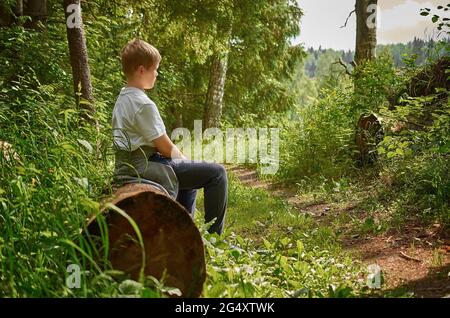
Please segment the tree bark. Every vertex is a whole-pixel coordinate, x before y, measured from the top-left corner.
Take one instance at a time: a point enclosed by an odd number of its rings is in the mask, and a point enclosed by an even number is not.
[[[22,16],[24,11],[23,4],[23,0],[17,0],[16,3],[15,12],[17,16]]]
[[[376,30],[377,26],[376,25],[377,12],[368,6],[377,5],[378,0],[356,0],[356,4],[355,8],[357,19],[356,44],[355,55],[355,59],[356,65],[360,65],[367,61],[372,60],[376,55],[376,47],[377,43]]]
[[[11,24],[12,18],[11,14],[8,12],[7,8],[4,3],[0,3],[0,27],[3,27],[8,26]]]
[[[14,9],[9,8],[3,3],[0,4],[0,26],[9,26],[15,21],[16,17],[22,16],[23,14],[23,0],[17,0]]]
[[[185,208],[159,189],[150,184],[127,184],[115,190],[114,197],[106,199],[102,204],[102,211],[101,215],[105,217],[108,228],[109,260],[113,268],[131,275],[131,278],[137,281],[141,278],[142,274],[160,279],[164,277],[166,285],[180,289],[183,298],[197,297],[201,295],[206,276],[205,253],[201,235],[193,220]],[[85,237],[92,237],[92,241],[102,243],[101,236],[100,215],[96,214],[89,220]],[[143,246],[139,245],[139,237],[129,221],[123,216],[108,207],[108,203],[112,204],[126,212],[134,221],[140,230]],[[96,247],[101,249],[101,245]]]
[[[365,94],[365,88],[359,80],[364,75],[357,70],[367,62],[372,60],[376,57],[377,35],[376,37],[377,25],[377,8],[378,0],[356,0],[355,9],[357,20],[355,59],[356,70],[354,80],[356,94]],[[358,163],[363,166],[376,160],[376,147],[380,140],[379,139],[382,133],[381,124],[374,114],[368,116],[362,115],[358,121],[356,135],[356,143],[359,151]]]
[[[47,0],[21,0],[16,2],[16,15],[23,15],[31,17],[31,21],[28,21],[25,25],[25,27],[37,30],[41,30],[42,28],[38,22],[46,23],[47,18],[48,14],[47,9]]]
[[[91,115],[95,110],[92,104],[94,99],[93,97],[90,70],[88,60],[88,54],[87,49],[81,14],[81,9],[75,13],[67,10],[68,6],[74,4],[80,7],[80,0],[64,0],[64,8],[66,19],[79,19],[79,24],[74,27],[70,26],[67,22],[67,33],[71,64],[73,75],[74,94],[78,105],[87,110]],[[80,103],[80,97],[84,99],[84,102]]]
[[[213,58],[211,68],[210,78],[206,100],[205,107],[205,111],[204,120],[206,128],[215,127],[220,127],[220,122],[222,113],[223,101],[224,89],[228,65],[228,53],[220,55],[221,54],[216,54]]]

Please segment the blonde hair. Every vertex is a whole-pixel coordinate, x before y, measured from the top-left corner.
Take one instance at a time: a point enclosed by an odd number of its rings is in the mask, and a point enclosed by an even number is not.
[[[122,69],[126,76],[132,75],[137,69],[142,64],[147,70],[151,67],[155,67],[161,60],[161,56],[159,52],[155,47],[144,41],[139,39],[133,39],[126,44],[121,53]]]

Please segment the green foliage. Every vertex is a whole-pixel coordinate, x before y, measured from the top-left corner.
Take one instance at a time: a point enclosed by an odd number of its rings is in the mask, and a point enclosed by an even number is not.
[[[127,295],[160,296],[165,287],[157,282],[132,282],[117,278],[116,274],[108,272],[108,263],[92,264],[95,254],[81,238],[79,232],[87,216],[98,211],[100,199],[109,192],[113,167],[109,119],[115,98],[124,82],[120,62],[120,50],[127,41],[137,36],[147,40],[159,48],[163,56],[158,87],[152,94],[170,127],[176,126],[178,118],[183,118],[188,128],[193,119],[202,118],[202,110],[210,73],[210,58],[217,53],[230,51],[229,91],[230,109],[229,121],[234,121],[233,113],[247,106],[249,112],[260,113],[261,107],[269,111],[279,110],[288,104],[289,93],[283,81],[288,79],[301,55],[301,49],[289,47],[289,39],[299,33],[298,22],[301,12],[294,2],[283,0],[271,2],[262,1],[204,0],[195,2],[151,1],[90,1],[83,4],[83,15],[95,98],[97,128],[80,122],[81,110],[73,107],[71,70],[69,60],[64,15],[60,1],[50,0],[48,4],[49,16],[45,31],[39,32],[25,29],[20,25],[0,29],[0,85],[0,140],[10,142],[19,155],[20,162],[5,159],[4,152],[0,153],[1,168],[0,189],[1,228],[0,259],[1,268],[0,289],[3,296],[110,296]],[[66,265],[83,263],[83,289],[70,291],[65,285]],[[260,99],[262,90],[266,95]]]
[[[229,67],[225,90],[224,125],[283,126],[279,178],[296,183],[304,189],[320,187],[335,192],[343,191],[350,183],[354,171],[354,134],[356,119],[364,112],[375,112],[381,116],[388,132],[378,149],[380,177],[391,180],[385,190],[391,196],[390,205],[406,216],[415,215],[449,224],[449,194],[450,104],[441,97],[449,93],[442,87],[433,95],[413,98],[395,93],[404,90],[409,79],[420,70],[415,66],[424,50],[421,41],[412,42],[416,56],[403,58],[405,69],[397,70],[401,47],[395,47],[396,53],[385,55],[357,70],[357,78],[353,82],[337,65],[331,66],[337,57],[344,57],[348,63],[351,55],[326,50],[302,63],[304,54],[301,48],[290,46],[290,39],[298,35],[301,11],[296,2],[288,0],[155,1],[99,0],[83,2],[83,14],[94,89],[97,127],[90,126],[81,120],[83,111],[75,107],[64,17],[60,1],[49,0],[49,20],[44,32],[37,32],[23,28],[20,21],[13,27],[0,29],[0,140],[11,144],[17,153],[17,160],[3,149],[0,154],[0,295],[6,297],[160,297],[180,292],[150,277],[143,277],[139,282],[131,281],[124,274],[111,270],[107,260],[107,246],[98,252],[79,235],[87,217],[99,211],[99,202],[110,193],[113,167],[110,118],[115,98],[124,83],[120,62],[120,48],[137,35],[159,48],[163,56],[157,88],[151,93],[171,129],[180,124],[190,129],[194,119],[203,118],[203,105],[209,81],[211,59],[218,54],[229,54]],[[203,295],[207,297],[352,297],[362,295],[361,270],[338,246],[338,236],[331,228],[320,226],[264,191],[246,189],[231,179],[228,224],[225,240],[203,233],[207,250],[208,278]],[[82,264],[82,289],[70,289],[66,286],[67,268],[70,264]],[[362,224],[363,232],[379,231],[379,221],[369,215]],[[446,18],[437,15],[431,18],[445,33],[448,26]],[[437,48],[437,56],[449,51],[448,42]],[[389,133],[399,122],[406,124],[406,130]],[[318,78],[308,78],[312,69]]]
[[[170,1],[149,1],[141,2],[97,0],[86,5],[87,9],[83,11],[89,51],[92,65],[96,95],[100,94],[112,101],[123,83],[119,60],[120,50],[127,41],[136,36],[148,41],[159,49],[163,57],[160,67],[160,73],[156,87],[151,93],[151,97],[157,102],[169,130],[180,126],[192,128],[194,120],[203,118],[204,105],[208,88],[212,58],[217,54],[229,54],[229,59],[224,104],[224,121],[234,125],[248,124],[246,114],[261,119],[268,115],[288,109],[295,103],[295,96],[291,93],[288,82],[295,72],[295,67],[302,57],[302,48],[290,46],[290,39],[299,33],[298,21],[302,13],[294,1],[280,0],[270,2],[249,0],[243,1],[228,0],[214,1],[209,0],[176,2]]]
[[[7,99],[22,98],[21,88],[25,85],[31,89],[43,84],[65,82],[70,80],[70,69],[65,60],[67,58],[67,45],[63,41],[64,37],[60,36],[61,28],[55,27],[45,33],[35,32],[27,30],[21,27],[0,28],[0,31],[0,62],[2,65],[0,72],[0,83],[2,88],[0,98]],[[36,63],[36,61],[48,61],[48,63]],[[32,92],[35,97],[38,92]]]
[[[305,184],[319,184],[322,175],[326,180],[337,179],[345,175],[352,163],[352,156],[354,145],[353,139],[354,133],[354,115],[352,106],[349,102],[351,95],[351,85],[343,83],[341,87],[332,89],[325,89],[320,92],[322,97],[310,104],[299,108],[297,116],[298,120],[287,123],[284,128],[281,139],[281,167],[278,175],[283,179]]]
[[[405,82],[408,80],[408,76],[401,76],[395,67],[392,58],[387,54],[381,54],[376,60],[371,63],[366,63],[356,69],[354,74],[355,78],[354,80],[355,92],[351,100],[352,105],[355,117],[363,113],[377,113],[381,106],[395,98],[395,95],[405,86]]]
[[[80,111],[70,106],[72,101],[59,92],[58,84],[41,84],[33,78],[29,80],[24,76],[19,82],[3,88],[4,96],[12,96],[10,100],[0,99],[0,140],[9,142],[17,152],[21,162],[6,161],[0,152],[0,201],[2,241],[0,245],[0,262],[2,269],[0,283],[2,296],[56,296],[91,295],[96,288],[80,290],[70,290],[65,287],[66,267],[78,259],[62,241],[77,241],[80,229],[84,223],[86,216],[98,210],[98,202],[104,189],[109,188],[111,179],[110,153],[109,148],[110,138],[104,122],[100,123],[101,132],[87,125],[79,126]],[[98,109],[102,112],[102,106],[99,102]],[[89,273],[94,276],[100,273]]]
[[[450,38],[443,37],[439,42],[432,38],[428,40],[424,40],[420,38],[414,37],[414,39],[406,43],[386,44],[377,44],[377,55],[386,55],[392,57],[394,65],[398,68],[406,67],[405,59],[411,59],[414,66],[421,66],[428,62],[436,60],[443,56],[448,55],[448,51],[443,48],[442,44],[449,43]],[[330,76],[330,68],[340,57],[350,70],[354,69],[351,63],[354,59],[354,51],[349,51],[329,49],[323,49],[320,47],[317,49],[309,48],[307,51],[308,55],[305,61],[304,66],[306,74],[312,78],[318,78]],[[337,68],[343,69],[341,65],[336,65]]]
[[[362,294],[364,282],[359,279],[362,273],[360,265],[344,254],[337,243],[337,236],[331,228],[319,226],[311,219],[287,205],[280,199],[275,198],[264,191],[245,188],[230,173],[230,198],[227,221],[229,224],[223,239],[213,235],[203,234],[207,252],[207,279],[204,290],[204,297],[321,297],[355,297]]]
[[[437,6],[436,8],[438,12],[434,14],[432,14],[432,12],[430,8],[426,8],[422,9],[420,14],[423,16],[427,16],[431,15],[432,17],[431,19],[433,23],[437,25],[437,29],[447,34],[448,35],[450,35],[450,19],[448,15],[449,14],[445,14],[450,10],[450,3],[449,3],[444,6],[442,5]]]
[[[391,182],[395,184],[399,204],[404,207],[399,211],[406,216],[417,215],[428,220],[438,220],[450,225],[450,209],[449,205],[450,181],[449,169],[450,161],[450,102],[439,103],[437,108],[430,107],[430,102],[434,102],[437,96],[431,96],[408,99],[404,106],[399,106],[393,111],[382,109],[388,126],[394,127],[399,122],[405,123],[406,128],[397,133],[387,135],[379,146],[378,151],[381,155],[382,174],[391,176]],[[424,123],[424,118],[431,118],[431,123]]]
[[[335,182],[346,181],[358,173],[355,163],[355,138],[356,122],[362,113],[375,113],[381,121],[385,137],[378,148],[379,160],[375,168],[382,180],[388,180],[381,189],[387,199],[384,203],[386,209],[396,211],[403,220],[417,216],[430,222],[437,221],[449,224],[449,169],[449,123],[448,96],[445,79],[435,73],[438,68],[425,65],[420,67],[416,65],[416,55],[406,55],[404,59],[405,68],[397,69],[390,54],[383,53],[375,60],[355,70],[353,82],[355,89],[349,84],[345,85],[345,78],[340,75],[344,83],[337,83],[332,80],[325,81],[326,85],[320,85],[316,100],[306,103],[301,103],[296,116],[291,116],[294,120],[284,123],[281,154],[282,159],[278,176],[283,180],[296,183],[302,190],[320,189],[333,192]],[[432,94],[412,98],[408,95],[430,90],[431,85],[438,86]],[[450,45],[443,41],[440,50],[447,51]],[[441,60],[428,62],[440,65],[447,65]],[[366,223],[366,229],[373,228],[372,224]],[[306,82],[300,76],[299,82]],[[333,76],[332,69],[329,76]]]
[[[264,240],[263,245],[259,249],[255,249],[253,241],[236,235],[231,235],[227,241],[207,241],[208,261],[208,279],[205,292],[206,297],[294,297],[355,297],[355,291],[361,289],[362,285],[358,281],[358,273],[355,269],[350,258],[336,258],[335,254],[319,246],[305,246],[302,240],[289,237],[279,238],[275,241]]]

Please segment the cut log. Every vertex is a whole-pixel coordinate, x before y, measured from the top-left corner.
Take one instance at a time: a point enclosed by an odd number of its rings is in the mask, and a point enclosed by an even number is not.
[[[358,155],[357,162],[359,166],[365,166],[373,163],[376,161],[377,153],[377,147],[379,143],[380,143],[384,136],[383,128],[379,119],[373,114],[368,115],[362,115],[359,119],[357,125],[356,137],[355,139],[358,151]]]
[[[182,293],[182,297],[200,297],[206,276],[204,248],[202,238],[190,215],[181,205],[159,189],[149,184],[127,184],[116,191],[114,197],[110,202],[124,211],[136,222],[142,235],[145,253],[145,265],[144,272],[146,276],[152,276],[163,282],[165,286],[178,288]],[[130,274],[132,279],[138,280],[142,264],[142,252],[137,235],[128,220],[118,213],[104,209],[103,215],[105,216],[108,226],[109,250],[109,259],[113,268]],[[95,218],[91,218],[87,228],[90,235],[100,236],[100,230]]]

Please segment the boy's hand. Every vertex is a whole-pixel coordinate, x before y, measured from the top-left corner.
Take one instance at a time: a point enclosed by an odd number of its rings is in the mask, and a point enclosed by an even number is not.
[[[160,154],[167,158],[178,159],[182,159],[186,160],[187,159],[181,152],[173,143],[167,135],[168,134],[165,134],[160,137],[156,139],[153,140],[154,145]]]

